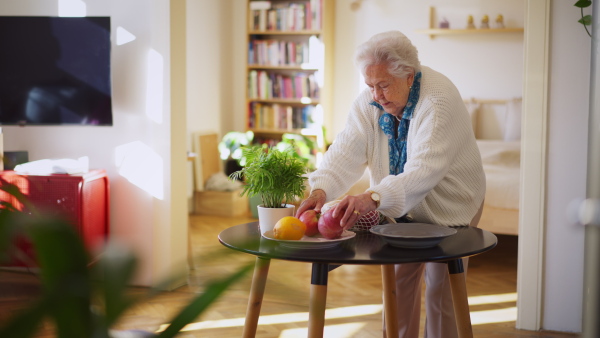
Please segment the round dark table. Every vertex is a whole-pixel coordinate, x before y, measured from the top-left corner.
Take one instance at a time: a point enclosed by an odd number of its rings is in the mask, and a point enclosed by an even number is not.
[[[392,319],[396,313],[394,264],[422,262],[446,262],[448,266],[459,337],[472,337],[472,333],[462,258],[479,254],[494,248],[498,242],[496,236],[488,231],[468,226],[456,227],[457,233],[444,239],[436,246],[431,248],[411,249],[398,248],[385,243],[380,236],[366,232],[357,233],[355,237],[344,241],[332,248],[308,249],[295,249],[282,246],[278,242],[264,238],[260,234],[258,222],[252,222],[231,227],[222,231],[219,235],[219,241],[228,248],[257,256],[246,317],[243,337],[255,337],[270,260],[277,259],[312,263],[311,290],[309,310],[309,337],[323,337],[326,294],[328,272],[342,264],[371,264],[382,265],[382,270],[386,332],[388,337],[397,337],[398,330],[396,321]]]

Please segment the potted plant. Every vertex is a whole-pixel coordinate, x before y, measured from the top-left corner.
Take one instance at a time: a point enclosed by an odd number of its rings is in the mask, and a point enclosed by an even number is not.
[[[287,147],[280,148],[263,145],[243,148],[243,156],[245,163],[242,169],[231,174],[230,179],[236,179],[243,176],[245,184],[241,194],[250,196],[261,195],[262,205],[258,206],[258,212],[261,233],[271,230],[277,221],[285,216],[290,216],[294,214],[294,207],[293,202],[299,197],[303,197],[305,192],[306,166],[303,162],[291,148]]]
[[[242,157],[242,148],[251,144],[254,137],[253,131],[248,131],[246,132],[229,132],[223,136],[221,141],[218,145],[218,149],[220,154],[220,158],[225,162],[225,173],[229,176],[234,172],[239,170],[243,167],[239,163]]]

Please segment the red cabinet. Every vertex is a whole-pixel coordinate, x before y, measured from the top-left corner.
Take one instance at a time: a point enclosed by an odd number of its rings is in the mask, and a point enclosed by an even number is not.
[[[87,173],[72,175],[63,174],[41,175],[19,175],[12,171],[6,171],[0,172],[0,176],[3,180],[16,185],[38,211],[48,214],[56,214],[63,217],[75,226],[88,248],[92,250],[105,242],[109,232],[109,187],[108,178],[104,170],[92,170]],[[27,211],[23,205],[16,201],[13,197],[0,190],[0,200],[10,202],[20,210]],[[16,245],[31,258],[35,257],[32,248],[26,241],[20,240]],[[10,266],[29,266],[28,262],[15,258]]]

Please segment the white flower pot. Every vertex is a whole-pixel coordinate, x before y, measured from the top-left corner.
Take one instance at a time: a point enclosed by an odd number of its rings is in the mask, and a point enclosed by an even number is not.
[[[268,231],[272,230],[277,222],[282,218],[288,216],[294,216],[295,206],[291,204],[286,204],[286,208],[266,208],[261,205],[257,206],[258,212],[258,216],[261,235]]]

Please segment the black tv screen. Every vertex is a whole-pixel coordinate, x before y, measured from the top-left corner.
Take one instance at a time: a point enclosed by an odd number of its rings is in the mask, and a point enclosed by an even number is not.
[[[95,125],[112,126],[111,73],[111,45],[110,38],[111,26],[110,17],[51,17],[29,16],[0,16],[0,125]]]

